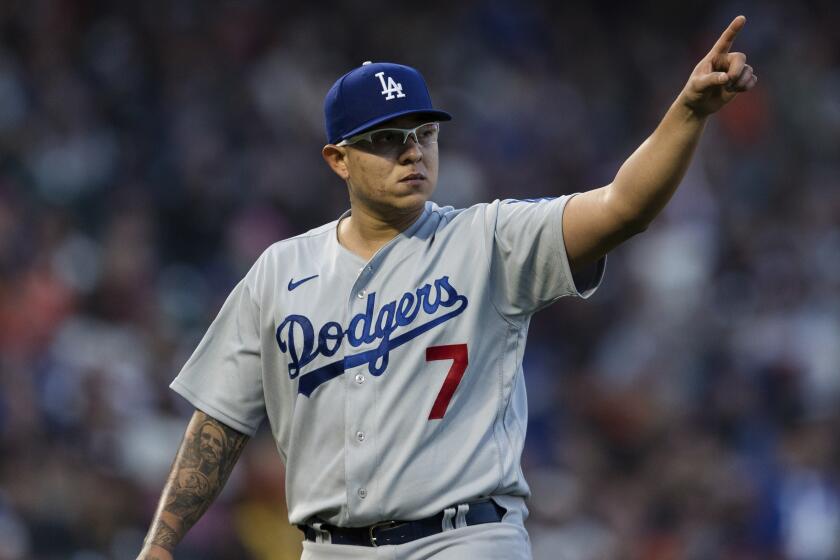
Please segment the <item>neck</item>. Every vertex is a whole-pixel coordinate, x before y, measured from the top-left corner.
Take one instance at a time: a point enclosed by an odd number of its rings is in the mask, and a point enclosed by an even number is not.
[[[351,215],[340,221],[338,229],[338,239],[342,246],[368,261],[379,249],[416,221],[423,212],[424,205],[409,211],[394,213],[386,217],[351,201]]]

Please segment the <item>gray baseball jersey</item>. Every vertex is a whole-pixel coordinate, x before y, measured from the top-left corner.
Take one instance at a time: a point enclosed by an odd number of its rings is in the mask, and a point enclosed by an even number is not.
[[[605,258],[586,286],[576,286],[566,257],[561,220],[568,196],[551,199],[495,201],[458,210],[428,202],[420,218],[366,262],[337,243],[337,221],[270,246],[231,293],[219,314],[171,387],[202,411],[250,436],[267,416],[278,450],[287,466],[286,483],[290,522],[300,524],[315,516],[337,526],[364,526],[385,520],[429,517],[452,505],[491,496],[527,515],[523,500],[530,492],[519,465],[528,421],[522,363],[530,315],[566,295],[588,297],[602,280]]]

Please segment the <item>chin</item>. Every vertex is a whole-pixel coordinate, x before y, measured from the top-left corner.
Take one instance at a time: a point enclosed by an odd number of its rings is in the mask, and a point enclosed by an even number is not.
[[[403,208],[422,206],[430,199],[432,193],[431,189],[415,189],[408,193],[395,195],[391,200],[393,205]]]

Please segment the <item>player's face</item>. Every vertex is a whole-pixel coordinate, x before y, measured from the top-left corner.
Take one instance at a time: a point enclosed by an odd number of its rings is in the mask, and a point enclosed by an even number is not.
[[[347,181],[350,189],[351,202],[386,212],[390,210],[409,211],[421,208],[434,192],[438,176],[438,142],[416,142],[414,136],[409,135],[404,144],[398,142],[379,147],[365,141],[334,149],[342,151],[343,165],[336,166],[330,163],[334,170]],[[408,116],[390,120],[375,128],[414,128],[429,121],[421,116]],[[418,137],[424,132],[419,130]]]

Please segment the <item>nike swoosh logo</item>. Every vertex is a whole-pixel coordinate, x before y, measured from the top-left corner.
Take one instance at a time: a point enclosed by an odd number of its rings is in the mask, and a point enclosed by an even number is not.
[[[302,284],[306,282],[319,276],[318,274],[302,279],[296,282],[291,278],[288,285],[288,290],[291,291],[298,287]]]

